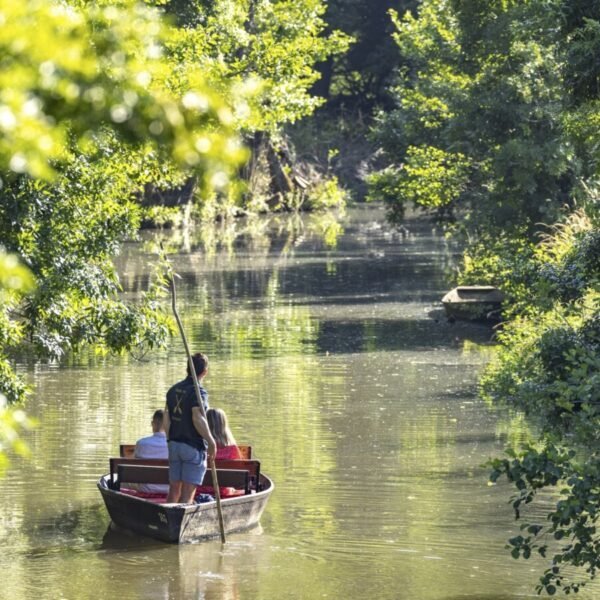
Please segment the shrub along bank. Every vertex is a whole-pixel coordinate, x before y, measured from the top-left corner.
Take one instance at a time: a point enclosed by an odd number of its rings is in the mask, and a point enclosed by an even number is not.
[[[525,508],[543,489],[553,490],[555,505],[540,522],[525,523],[523,533],[508,542],[513,556],[527,558],[535,551],[548,558],[550,565],[541,577],[539,592],[578,591],[586,576],[594,576],[600,564],[600,537],[596,532],[600,494],[600,280],[599,185],[600,63],[593,59],[600,45],[600,3],[580,0],[533,0],[525,3],[502,0],[421,0],[415,13],[393,14],[399,56],[394,109],[379,112],[375,134],[388,165],[370,177],[372,198],[385,198],[391,220],[401,220],[407,202],[433,212],[467,242],[459,282],[495,285],[508,295],[497,355],[486,371],[480,386],[484,397],[527,416],[530,427],[529,443],[509,449],[510,457],[493,461],[492,480],[505,476],[516,486],[512,502],[518,517],[523,518]]]

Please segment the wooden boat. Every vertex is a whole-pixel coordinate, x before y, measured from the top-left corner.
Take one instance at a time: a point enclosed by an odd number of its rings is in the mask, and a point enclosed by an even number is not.
[[[173,504],[159,503],[155,500],[133,495],[120,489],[119,478],[123,481],[132,481],[131,473],[143,472],[144,476],[137,478],[152,483],[164,482],[169,473],[165,460],[111,459],[111,473],[101,477],[97,484],[111,519],[118,526],[160,540],[173,543],[187,543],[219,537],[220,531],[215,501],[199,504]],[[226,533],[242,531],[257,525],[274,487],[273,482],[257,470],[255,480],[251,476],[250,471],[238,468],[236,464],[236,470],[218,468],[219,486],[241,481],[240,495],[223,498],[221,502]],[[257,463],[259,461],[226,461],[230,463]],[[209,470],[204,483],[212,483]]]
[[[504,294],[499,290],[492,286],[459,286],[448,292],[441,300],[445,308],[447,316],[452,319],[473,320],[499,320],[500,316],[501,305],[504,299]]]

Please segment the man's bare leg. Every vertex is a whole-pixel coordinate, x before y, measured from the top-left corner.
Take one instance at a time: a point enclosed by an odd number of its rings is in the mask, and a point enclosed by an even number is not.
[[[166,502],[169,503],[179,503],[182,493],[182,485],[187,485],[180,480],[178,481],[170,481],[169,486],[169,490]]]
[[[181,497],[180,502],[184,503],[189,504],[193,503],[196,490],[196,485],[192,483],[183,482],[181,493]]]

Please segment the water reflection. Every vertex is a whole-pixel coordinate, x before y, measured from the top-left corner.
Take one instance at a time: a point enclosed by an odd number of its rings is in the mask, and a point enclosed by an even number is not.
[[[214,542],[165,548],[165,544],[160,544],[109,526],[103,538],[100,556],[109,566],[111,570],[122,569],[123,565],[134,566],[148,575],[159,562],[164,561],[164,568],[155,572],[145,581],[137,585],[135,592],[138,597],[166,600],[177,598],[235,599],[247,597],[248,583],[246,575],[257,568],[260,554],[259,549],[253,540],[262,534],[262,528],[259,526],[242,535],[230,535],[227,545],[223,546],[218,542]],[[238,565],[241,560],[245,569],[241,572]]]
[[[451,324],[435,314],[455,252],[427,221],[415,220],[403,235],[386,228],[377,209],[349,211],[334,250],[321,231],[295,216],[288,228],[282,219],[240,234],[226,228],[223,239],[197,234],[171,241],[176,269],[185,276],[180,289],[182,317],[194,346],[208,352],[212,362],[206,383],[213,405],[226,409],[239,442],[250,444],[277,486],[262,521],[262,529],[231,536],[224,548],[217,541],[177,548],[112,530],[94,484],[121,443],[145,436],[152,411],[163,404],[165,390],[185,373],[185,362],[177,339],[168,353],[151,355],[145,361],[80,354],[61,365],[22,364],[37,392],[27,408],[41,423],[30,435],[33,460],[15,459],[3,482],[0,497],[0,567],[11,573],[0,589],[2,598],[236,598],[251,599],[368,597],[395,600],[513,600],[530,596],[544,561],[516,562],[504,550],[505,540],[517,531],[503,486],[487,487],[483,461],[501,450],[507,438],[527,435],[525,424],[509,414],[492,412],[476,396],[477,373],[487,354],[492,331],[479,325]],[[146,288],[153,256],[150,246],[130,245],[118,266],[131,295]],[[578,596],[587,600],[598,594],[596,585]]]

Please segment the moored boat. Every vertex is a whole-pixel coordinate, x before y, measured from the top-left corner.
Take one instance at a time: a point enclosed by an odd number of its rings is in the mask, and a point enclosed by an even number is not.
[[[504,294],[494,286],[459,286],[448,292],[441,300],[445,308],[447,316],[450,318],[466,320],[499,320],[501,307],[504,298]]]

